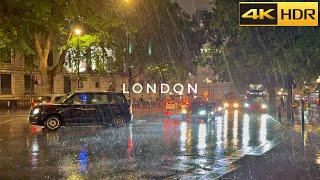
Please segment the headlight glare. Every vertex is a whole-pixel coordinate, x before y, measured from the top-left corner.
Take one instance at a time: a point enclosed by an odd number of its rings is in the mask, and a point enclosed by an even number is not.
[[[239,106],[239,104],[238,103],[234,103],[233,106],[234,108],[238,108]]]
[[[206,112],[205,110],[201,110],[199,113],[199,115],[203,116],[204,114],[205,116]]]
[[[267,109],[267,105],[266,104],[262,104],[261,107],[263,109]]]
[[[187,110],[186,109],[182,109],[182,114],[187,114]]]
[[[39,114],[41,110],[40,108],[35,108],[32,113],[34,115]]]

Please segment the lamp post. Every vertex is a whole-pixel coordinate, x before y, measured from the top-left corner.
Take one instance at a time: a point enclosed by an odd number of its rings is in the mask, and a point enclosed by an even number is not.
[[[317,80],[316,78],[318,92],[319,94],[318,101],[318,105],[320,108],[320,75]]]
[[[80,83],[80,36],[82,32],[81,29],[75,29],[75,33],[77,36],[77,86],[78,90],[81,88]]]

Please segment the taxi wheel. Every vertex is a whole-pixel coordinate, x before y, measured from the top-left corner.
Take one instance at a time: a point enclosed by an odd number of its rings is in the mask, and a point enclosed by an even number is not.
[[[120,116],[116,117],[115,117],[112,122],[113,126],[116,127],[122,127],[125,123],[124,118]]]
[[[61,126],[61,122],[60,118],[56,116],[51,116],[53,117],[50,117],[46,120],[44,124],[46,129],[50,131],[54,131],[59,129]]]

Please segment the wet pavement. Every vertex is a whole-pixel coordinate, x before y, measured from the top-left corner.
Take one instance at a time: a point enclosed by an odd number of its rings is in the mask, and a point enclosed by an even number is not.
[[[318,122],[305,125],[305,131],[302,131],[302,127],[298,124],[292,125],[287,125],[286,140],[270,151],[260,156],[246,156],[235,163],[234,162],[235,170],[226,174],[221,178],[226,179],[241,179],[245,180],[250,179],[281,179],[285,180],[290,179],[290,180],[309,179],[320,179],[320,124]]]
[[[283,127],[269,115],[252,115],[235,112],[218,117],[207,123],[199,119],[178,119],[160,118],[152,120],[138,119],[131,124],[121,128],[109,128],[101,126],[88,126],[78,127],[74,126],[62,127],[58,132],[47,132],[29,125],[26,118],[22,116],[14,117],[0,117],[0,179],[55,179],[60,178],[67,179],[110,179],[121,179],[180,178],[184,179],[195,178],[213,179],[235,169],[235,162],[245,155],[261,155],[278,145],[285,137]]]

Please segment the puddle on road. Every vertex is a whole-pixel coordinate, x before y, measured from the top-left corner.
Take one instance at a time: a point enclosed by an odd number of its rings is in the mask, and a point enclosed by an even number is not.
[[[232,163],[247,154],[254,155],[260,155],[271,149],[280,142],[283,135],[280,124],[267,115],[253,115],[241,114],[236,111],[214,119],[210,122],[206,123],[200,120],[161,119],[139,123],[134,123],[121,128],[107,128],[102,126],[80,127],[70,127],[62,128],[56,132],[35,132],[28,141],[29,155],[26,169],[28,174],[33,174],[47,175],[54,178],[64,178],[75,177],[80,178],[97,177],[101,178],[108,177],[120,178],[127,177],[145,178],[168,177],[188,178],[194,175],[199,177],[210,178],[218,177],[233,168]]]

